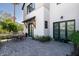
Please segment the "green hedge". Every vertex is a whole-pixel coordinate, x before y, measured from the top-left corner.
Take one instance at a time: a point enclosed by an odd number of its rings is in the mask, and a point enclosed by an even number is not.
[[[41,42],[47,42],[52,40],[53,39],[49,36],[37,36],[32,39],[37,40]]]

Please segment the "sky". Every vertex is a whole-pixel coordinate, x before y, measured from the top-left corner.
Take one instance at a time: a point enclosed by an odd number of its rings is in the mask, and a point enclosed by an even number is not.
[[[14,12],[13,4],[11,3],[0,3],[0,11],[3,11],[8,13],[12,15],[13,17],[14,14],[13,10]],[[23,19],[22,6],[22,4],[18,4],[17,6],[16,4],[16,15],[15,13],[16,17],[16,22],[22,23]]]

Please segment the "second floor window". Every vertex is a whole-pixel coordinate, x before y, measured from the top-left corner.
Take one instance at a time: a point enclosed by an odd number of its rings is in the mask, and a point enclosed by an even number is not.
[[[35,3],[30,3],[27,7],[27,14],[31,12],[35,9]]]

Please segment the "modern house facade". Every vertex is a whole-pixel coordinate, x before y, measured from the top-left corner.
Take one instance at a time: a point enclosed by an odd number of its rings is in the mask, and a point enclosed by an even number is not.
[[[25,21],[23,21],[25,25],[24,33],[27,33],[31,36],[49,36],[55,39],[56,40],[65,40],[65,39],[67,40],[69,36],[72,32],[77,31],[79,30],[79,4],[77,3],[24,3],[22,8],[24,17],[23,16],[24,20]],[[29,10],[30,9],[32,10]]]
[[[79,30],[79,4],[77,3],[62,3],[56,4],[58,3],[54,3],[50,4],[50,36],[57,40],[61,40],[66,39],[66,40],[70,38],[68,38],[72,32],[77,31]]]
[[[42,3],[27,3],[23,5],[25,6],[21,9],[23,9],[24,18],[23,16],[24,20],[25,28],[24,32],[29,34],[29,36],[44,36],[44,35],[48,36],[49,34],[48,28],[49,29],[47,23],[48,25],[49,19],[49,5],[47,2],[46,4]],[[47,26],[44,26],[44,22],[45,23]]]

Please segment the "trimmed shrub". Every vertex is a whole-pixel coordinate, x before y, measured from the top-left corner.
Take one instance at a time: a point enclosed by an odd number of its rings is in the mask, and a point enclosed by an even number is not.
[[[41,42],[47,42],[52,40],[53,39],[49,36],[37,36],[32,39],[37,40]]]

